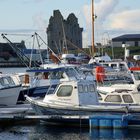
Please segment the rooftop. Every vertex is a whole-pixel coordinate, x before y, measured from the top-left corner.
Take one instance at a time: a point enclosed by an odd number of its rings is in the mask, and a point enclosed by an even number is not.
[[[113,38],[112,41],[140,41],[140,34],[127,34],[123,35]]]

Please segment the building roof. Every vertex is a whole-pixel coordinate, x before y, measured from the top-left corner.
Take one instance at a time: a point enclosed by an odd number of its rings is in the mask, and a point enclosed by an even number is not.
[[[113,38],[112,41],[140,41],[140,34],[127,34],[123,35]]]

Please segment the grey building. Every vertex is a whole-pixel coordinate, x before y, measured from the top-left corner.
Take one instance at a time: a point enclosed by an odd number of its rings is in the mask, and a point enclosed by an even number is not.
[[[18,57],[16,53],[9,44],[10,43],[0,43],[0,60],[3,61],[9,61],[14,58],[15,58],[17,61]],[[12,43],[12,45],[17,47],[17,48],[21,50],[26,48],[26,47],[23,40],[22,42],[21,40],[21,43]]]
[[[78,48],[82,48],[82,34],[83,28],[80,28],[78,23],[78,19],[76,17],[73,13],[69,14],[69,15],[66,20],[64,19],[59,10],[54,10],[53,12],[53,16],[51,16],[49,20],[49,24],[46,33],[47,31],[48,42],[48,46],[56,53],[62,53],[64,49],[65,51],[66,49],[70,50],[74,50]]]
[[[140,34],[124,34],[126,35],[119,36],[112,39],[113,48],[114,47],[122,47],[122,44],[126,44],[130,46],[135,46],[139,47],[140,45]]]

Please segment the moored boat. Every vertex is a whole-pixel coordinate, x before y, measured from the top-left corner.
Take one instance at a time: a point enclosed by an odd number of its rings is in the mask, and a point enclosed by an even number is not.
[[[98,97],[96,89],[96,87],[93,81],[84,80],[81,80],[77,81],[71,81],[63,82],[60,84],[59,85],[53,94],[47,94],[43,100],[41,99],[34,99],[30,97],[26,96],[26,98],[31,104],[33,108],[37,114],[46,115],[92,115],[97,112],[124,112],[124,113],[128,111],[126,107],[127,106],[112,106],[100,105],[98,101]]]
[[[17,102],[21,88],[21,87],[20,83],[16,84],[18,83],[15,83],[14,79],[14,75],[10,75],[6,74],[7,75],[3,74],[0,74],[0,106],[8,106],[17,104]]]

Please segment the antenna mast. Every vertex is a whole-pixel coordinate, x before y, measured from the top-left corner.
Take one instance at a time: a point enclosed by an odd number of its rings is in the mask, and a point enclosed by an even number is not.
[[[92,8],[91,12],[92,11],[91,17],[92,15],[92,41],[91,52],[94,57],[95,52],[94,39],[94,0],[92,0],[91,10]]]

